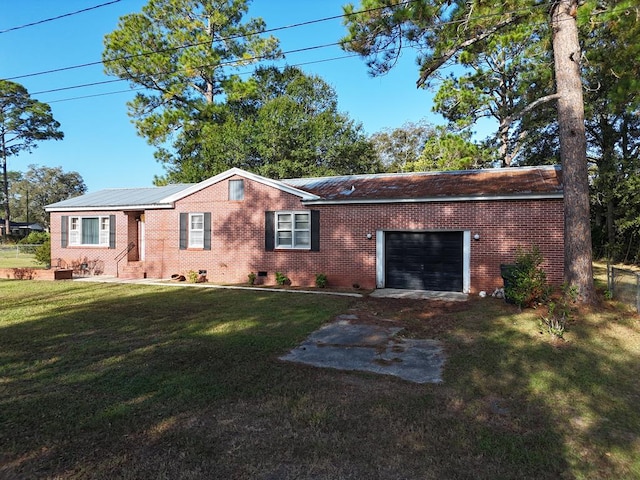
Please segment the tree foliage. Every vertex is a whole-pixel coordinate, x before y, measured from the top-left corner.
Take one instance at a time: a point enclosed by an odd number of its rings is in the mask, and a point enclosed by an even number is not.
[[[117,29],[106,36],[103,58],[106,73],[128,80],[134,88],[143,88],[128,105],[130,115],[134,120],[139,135],[145,137],[151,145],[160,146],[195,132],[185,132],[198,120],[213,115],[211,107],[237,79],[232,72],[237,69],[264,59],[274,58],[280,55],[277,38],[261,36],[266,26],[261,19],[242,20],[248,9],[248,0],[149,0],[140,13],[128,14],[121,18]]]
[[[580,12],[579,18],[586,55],[584,70],[585,88],[586,126],[593,180],[592,198],[594,246],[598,255],[606,255],[615,260],[640,262],[640,204],[638,200],[638,176],[640,172],[640,99],[637,93],[640,88],[640,8],[631,2],[602,2],[591,7],[598,14],[587,16]]]
[[[106,36],[103,59],[107,73],[129,80],[133,86],[144,88],[129,105],[129,113],[134,120],[138,133],[157,149],[154,157],[166,167],[167,174],[155,180],[157,184],[181,181],[195,182],[235,166],[276,178],[295,176],[370,172],[379,170],[379,164],[371,160],[372,148],[362,132],[362,127],[337,110],[336,91],[318,77],[304,75],[299,69],[260,68],[245,82],[233,73],[236,68],[280,56],[277,38],[264,36],[265,24],[261,19],[242,19],[248,10],[248,0],[150,0],[140,13],[130,14],[121,19],[117,30]]]
[[[16,179],[12,182],[10,202],[14,219],[27,222],[38,223],[48,228],[50,219],[44,209],[47,205],[86,193],[87,189],[85,182],[78,172],[64,172],[61,167],[44,167],[30,164],[28,171],[24,173],[16,173]]]
[[[393,172],[404,172],[412,170],[412,165],[416,163],[420,157],[426,143],[435,133],[435,128],[424,121],[415,123],[408,122],[397,128],[389,129],[374,133],[370,138],[378,157],[381,161],[386,171]]]
[[[524,23],[548,23],[548,42],[553,46],[553,67],[555,92],[547,95],[537,89],[535,98],[516,104],[507,96],[504,100],[514,109],[496,117],[500,122],[505,118],[512,121],[515,115],[520,117],[537,106],[552,100],[556,101],[560,152],[564,173],[565,193],[565,280],[572,287],[576,287],[585,303],[592,301],[594,292],[591,265],[591,245],[588,178],[586,164],[586,142],[580,66],[582,56],[579,42],[576,18],[579,5],[577,0],[560,0],[551,4],[522,0],[503,1],[421,0],[400,3],[394,0],[362,0],[359,14],[353,4],[345,7],[346,22],[349,32],[342,45],[345,49],[356,52],[365,58],[372,74],[384,73],[394,66],[404,46],[410,45],[419,51],[418,87],[425,86],[449,67],[463,63],[474,68],[484,64],[500,66],[489,69],[499,81],[514,78],[514,89],[523,88],[518,77],[496,74],[495,70],[507,72],[512,58],[492,64],[492,52],[508,51],[510,45],[501,40],[522,31],[522,41],[530,37],[530,30],[521,30]],[[440,108],[449,113],[452,119],[465,122],[482,114],[482,108],[493,105],[482,88],[468,95],[459,78],[444,85],[450,92],[440,97]],[[487,83],[491,75],[472,78],[474,88]],[[503,159],[509,151],[507,139],[503,141]],[[514,64],[526,62],[526,55]],[[456,111],[458,103],[465,107]]]
[[[245,82],[237,83],[229,92],[229,100],[224,104],[210,105],[210,118],[198,118],[185,130],[185,134],[176,142],[174,151],[163,149],[158,157],[168,170],[167,177],[156,179],[156,183],[198,181],[233,167],[238,167],[272,178],[287,178],[313,175],[317,176],[379,172],[383,167],[375,158],[374,150],[360,126],[338,111],[336,91],[319,77],[306,75],[298,68],[289,67],[282,70],[271,68],[258,68],[253,76]]]
[[[379,132],[371,136],[371,140],[379,158],[388,172],[396,172],[460,170],[480,168],[486,164],[491,162],[492,156],[484,147],[472,141],[470,130],[458,131],[447,126],[436,126],[430,125],[423,121],[419,123],[408,122],[400,127]]]
[[[31,98],[26,88],[17,83],[4,80],[0,80],[0,166],[2,170],[3,198],[5,222],[5,233],[10,232],[10,224],[11,212],[9,200],[10,196],[9,191],[10,187],[7,166],[8,158],[23,152],[28,152],[37,147],[38,142],[51,139],[58,140],[63,139],[63,133],[59,130],[60,124],[54,119],[49,105]]]
[[[427,141],[419,158],[410,168],[414,171],[422,171],[435,170],[439,171],[454,170],[462,170],[482,168],[491,162],[492,156],[484,147],[472,141],[471,131],[453,132],[444,127],[436,127],[434,134]]]
[[[492,119],[497,125],[497,130],[489,137],[490,143],[495,144],[502,166],[510,166],[522,163],[522,147],[531,130],[526,121],[535,101],[552,96],[553,80],[547,65],[550,60],[549,42],[542,39],[549,37],[547,23],[523,22],[506,31],[497,32],[485,40],[460,53],[458,57],[459,64],[464,68],[463,73],[458,75],[450,74],[441,84],[434,98],[434,110],[442,115],[459,129],[467,129],[483,118]],[[549,104],[542,111],[549,112]]]

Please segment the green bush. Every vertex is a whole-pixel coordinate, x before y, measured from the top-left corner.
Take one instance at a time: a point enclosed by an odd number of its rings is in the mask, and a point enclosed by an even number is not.
[[[51,265],[51,245],[50,238],[48,238],[35,249],[34,254],[35,260],[39,263],[47,266]]]
[[[20,247],[21,251],[25,253],[35,255],[38,248],[30,245],[42,245],[46,242],[50,242],[50,234],[46,232],[31,232],[29,235],[21,239],[17,243],[20,245],[25,245],[25,247]],[[49,264],[50,258],[48,257],[46,261],[42,261],[38,259],[35,259],[40,263]],[[46,250],[50,253],[50,243]],[[44,255],[44,252],[41,254]]]
[[[30,233],[25,237],[21,239],[18,243],[21,244],[43,244],[50,239],[50,234],[46,232],[34,232],[36,231]]]
[[[191,270],[187,272],[187,279],[189,283],[196,283],[198,282],[198,278],[199,276],[197,272],[193,270]]]
[[[505,277],[505,298],[513,302],[521,308],[532,306],[545,300],[548,296],[550,292],[550,287],[547,282],[545,271],[540,266],[544,260],[537,246],[535,246],[529,251],[518,250],[515,263],[508,268],[503,274]]]
[[[290,285],[291,283],[290,279],[284,274],[280,272],[275,272],[276,282],[279,285]]]
[[[327,283],[327,278],[325,274],[320,273],[315,275],[315,283],[318,288],[322,288],[326,287]]]

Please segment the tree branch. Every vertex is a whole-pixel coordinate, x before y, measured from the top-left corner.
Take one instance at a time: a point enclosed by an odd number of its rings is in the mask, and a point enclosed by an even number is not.
[[[432,60],[427,68],[423,69],[419,78],[416,83],[417,88],[420,88],[426,81],[431,74],[432,74],[448,61],[459,51],[470,46],[482,41],[504,27],[520,20],[522,17],[515,17],[499,23],[493,27],[473,37],[466,40],[452,48],[436,59]]]
[[[545,103],[555,100],[559,98],[559,93],[555,93],[540,98],[529,104],[524,109],[517,113],[513,115],[506,117],[503,121],[503,125],[510,126],[513,121],[521,118],[539,105]]]

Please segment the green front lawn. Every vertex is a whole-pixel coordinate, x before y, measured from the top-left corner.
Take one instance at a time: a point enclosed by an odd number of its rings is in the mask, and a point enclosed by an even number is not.
[[[539,311],[519,312],[494,298],[449,305],[437,302],[363,299],[289,293],[66,282],[0,281],[0,478],[182,479],[311,478],[451,479],[640,478],[640,322],[638,317],[609,307],[582,312],[561,341],[555,341],[538,328]],[[277,359],[323,323],[344,312],[357,313],[365,320],[406,326],[406,336],[443,339],[448,357],[443,385],[416,385],[387,376],[320,369],[282,362]]]
[[[44,268],[44,265],[37,262],[33,254],[16,254],[15,251],[0,251],[0,268]]]

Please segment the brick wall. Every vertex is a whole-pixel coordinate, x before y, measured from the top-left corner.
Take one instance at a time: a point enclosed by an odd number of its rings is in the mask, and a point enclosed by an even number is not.
[[[50,219],[51,247],[51,264],[54,268],[57,265],[78,270],[78,266],[83,263],[89,263],[97,268],[97,272],[113,276],[117,275],[117,265],[115,259],[127,246],[130,218],[125,212],[119,211],[86,211],[88,212],[70,213],[52,212]],[[61,245],[61,220],[63,216],[108,216],[114,214],[116,222],[116,239],[115,248],[109,248],[101,246],[90,247],[82,246],[68,246],[64,249]],[[126,264],[126,258],[120,264]]]
[[[265,284],[275,284],[275,271],[283,272],[297,285],[312,286],[317,273],[327,274],[329,285],[350,287],[357,284],[363,288],[374,288],[376,281],[376,230],[465,230],[481,236],[479,241],[470,240],[471,292],[490,291],[501,286],[500,264],[513,262],[518,247],[527,249],[534,245],[539,247],[545,260],[544,267],[551,283],[562,283],[563,257],[563,219],[561,199],[546,200],[350,205],[325,205],[303,206],[298,197],[245,178],[245,196],[243,201],[228,201],[228,179],[178,201],[174,210],[146,210],[144,217],[146,232],[145,267],[148,278],[167,278],[174,274],[185,274],[190,270],[206,270],[209,281],[217,283],[246,283],[249,272],[267,272]],[[265,251],[265,210],[309,210],[320,211],[320,251],[294,250]],[[113,257],[125,248],[132,235],[130,217],[121,212],[115,212],[117,221],[117,244],[115,250],[74,248],[60,249],[60,213],[52,213],[52,258],[100,258],[104,263],[104,274],[115,275],[116,269]],[[179,217],[182,212],[210,212],[212,221],[211,250],[179,250]]]

